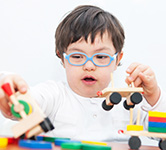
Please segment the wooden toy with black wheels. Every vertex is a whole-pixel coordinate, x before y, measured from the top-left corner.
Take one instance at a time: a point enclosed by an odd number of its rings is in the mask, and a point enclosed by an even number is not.
[[[131,136],[128,142],[130,149],[139,149],[139,148],[141,145],[141,141],[139,137],[140,136],[152,137],[155,138],[160,139],[159,144],[158,142],[158,147],[162,150],[166,150],[166,112],[149,111],[148,114],[148,131],[143,130],[143,125],[140,125],[140,119],[141,115],[140,114],[140,110],[138,110],[137,119],[136,124],[133,124],[133,110],[134,109],[130,108],[130,124],[128,125],[126,130],[119,130],[119,133],[124,133],[122,134],[130,135]]]
[[[10,106],[12,115],[18,120],[18,123],[11,128],[15,138],[21,137],[19,138],[32,138],[37,135],[43,132],[47,132],[54,129],[54,127],[48,117],[45,116],[45,115],[35,101],[30,95],[29,91],[24,94],[18,93],[20,92],[14,93],[12,91],[9,83],[6,83],[2,85],[2,88],[10,100],[9,105]]]
[[[101,91],[98,91],[97,94],[99,97],[103,97],[107,98],[103,101],[102,105],[103,109],[107,111],[110,110],[121,101],[122,97],[126,97],[126,99],[123,104],[125,109],[129,110],[130,108],[134,108],[135,104],[139,104],[142,100],[143,88],[139,87],[134,87],[134,84],[132,83],[126,88],[115,88],[114,86],[113,75],[111,72],[111,83],[112,87],[110,88],[106,88]]]

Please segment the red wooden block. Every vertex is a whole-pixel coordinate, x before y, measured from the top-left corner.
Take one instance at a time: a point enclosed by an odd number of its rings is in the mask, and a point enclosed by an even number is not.
[[[162,123],[166,122],[166,118],[158,117],[149,117],[149,122],[164,122]]]

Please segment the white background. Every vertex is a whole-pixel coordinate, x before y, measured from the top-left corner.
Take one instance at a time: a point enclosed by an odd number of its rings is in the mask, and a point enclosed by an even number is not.
[[[166,56],[166,37],[166,8],[165,10],[166,0],[59,0],[61,1],[53,0],[0,0],[0,71],[8,71],[20,74],[27,82],[30,86],[49,79],[58,80],[65,80],[65,72],[54,52],[55,46],[54,36],[57,25],[59,24],[65,14],[79,5],[84,4],[91,4],[96,5],[110,12],[118,18],[122,24],[124,28],[126,36],[125,44],[123,49],[124,53],[124,56],[122,60],[122,66],[118,68],[114,76],[117,87],[125,85],[124,80],[126,75],[125,70],[132,62],[139,62],[151,66],[155,73],[159,84],[166,92]],[[4,122],[4,118],[0,115],[0,125]]]

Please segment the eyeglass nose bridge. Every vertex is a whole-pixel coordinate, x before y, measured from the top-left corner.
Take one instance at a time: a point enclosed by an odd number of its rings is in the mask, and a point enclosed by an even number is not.
[[[86,58],[86,61],[82,64],[84,65],[89,61],[90,61],[96,66],[98,65],[94,63],[96,62],[93,61],[93,57],[96,55],[91,55],[93,56],[89,57],[86,55],[85,54]]]

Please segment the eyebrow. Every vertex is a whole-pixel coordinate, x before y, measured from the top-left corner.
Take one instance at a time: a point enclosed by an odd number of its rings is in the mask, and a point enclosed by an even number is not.
[[[74,51],[85,52],[81,49],[77,48],[73,47],[73,48],[68,49],[68,51]],[[106,47],[101,47],[103,48],[96,49],[95,52],[97,52],[105,50],[112,50],[110,48]]]

